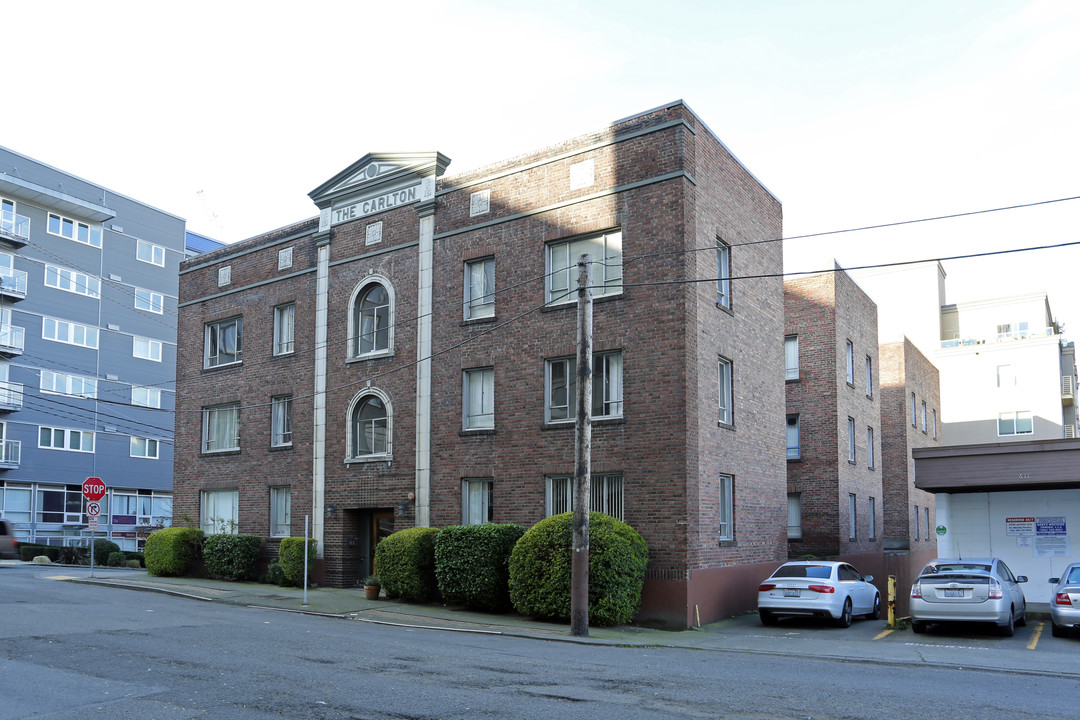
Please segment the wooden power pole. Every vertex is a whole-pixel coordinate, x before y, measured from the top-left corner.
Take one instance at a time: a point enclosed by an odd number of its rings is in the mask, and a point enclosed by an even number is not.
[[[578,261],[577,375],[574,494],[571,581],[571,636],[585,637],[589,635],[589,515],[591,503],[591,430],[593,363],[592,350],[593,310],[591,259],[586,253]]]

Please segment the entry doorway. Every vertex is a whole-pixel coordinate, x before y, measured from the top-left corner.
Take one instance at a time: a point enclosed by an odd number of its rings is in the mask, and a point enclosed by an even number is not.
[[[375,561],[375,550],[379,542],[394,533],[394,510],[372,510],[370,514],[370,534],[366,546],[368,566],[371,574],[377,574],[377,569]]]

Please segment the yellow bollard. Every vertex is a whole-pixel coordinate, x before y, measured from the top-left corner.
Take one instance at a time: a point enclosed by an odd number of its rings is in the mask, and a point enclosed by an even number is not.
[[[888,575],[888,595],[887,599],[888,613],[888,626],[892,628],[896,628],[896,575]]]

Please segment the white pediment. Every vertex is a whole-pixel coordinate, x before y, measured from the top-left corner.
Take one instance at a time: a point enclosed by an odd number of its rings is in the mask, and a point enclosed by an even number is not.
[[[321,208],[338,205],[356,198],[378,195],[392,188],[418,184],[425,178],[434,178],[442,174],[451,160],[438,152],[417,153],[369,153],[309,193],[309,197]]]

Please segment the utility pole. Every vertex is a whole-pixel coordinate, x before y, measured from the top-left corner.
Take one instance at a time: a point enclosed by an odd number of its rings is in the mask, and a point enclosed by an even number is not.
[[[585,253],[578,262],[577,372],[574,497],[571,580],[571,635],[584,638],[589,635],[589,514],[591,503],[591,417],[593,370],[592,344],[593,312],[591,257]]]

